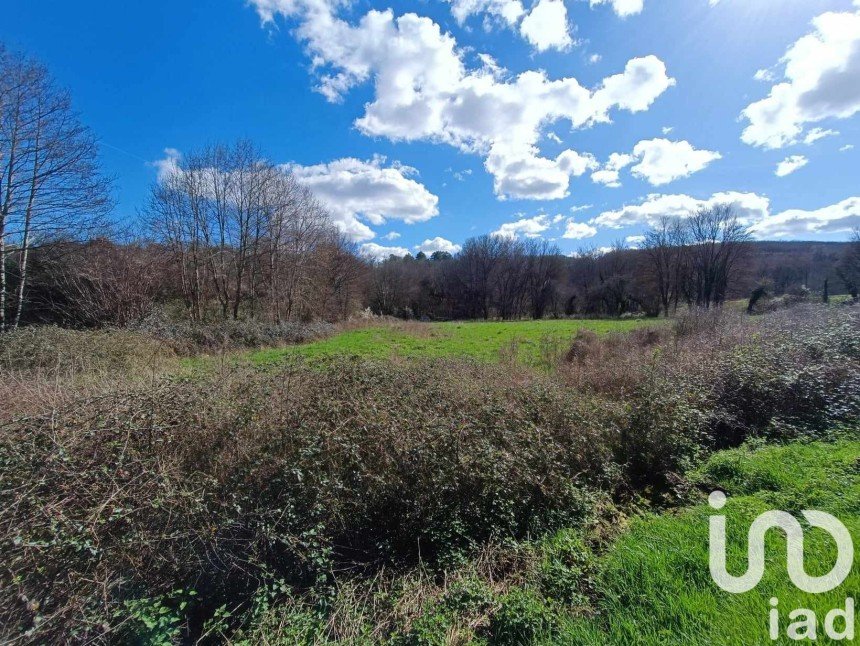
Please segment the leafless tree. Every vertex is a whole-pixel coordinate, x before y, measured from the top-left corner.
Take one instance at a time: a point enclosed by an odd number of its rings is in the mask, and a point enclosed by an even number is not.
[[[689,219],[690,252],[692,276],[692,281],[695,291],[695,305],[706,308],[716,305],[721,305],[725,300],[728,286],[733,276],[739,261],[746,253],[746,242],[751,238],[748,229],[741,224],[731,205],[716,205],[709,208],[701,209]]]
[[[526,279],[531,318],[538,319],[544,318],[548,308],[555,305],[557,293],[557,283],[561,275],[562,269],[560,251],[557,246],[545,240],[530,240],[525,243],[524,250],[527,265],[526,270]]]
[[[837,273],[845,286],[853,298],[857,299],[860,294],[860,227],[856,227],[852,232],[850,240],[850,244],[846,250],[837,268]]]
[[[69,93],[57,87],[44,66],[28,57],[0,49],[0,330],[18,328],[25,307],[30,255],[35,247],[60,237],[81,239],[101,225],[111,206],[109,181],[99,173],[95,138],[81,122],[73,109]],[[15,263],[14,301],[10,297],[10,261]]]
[[[341,252],[345,248],[327,212],[308,188],[300,184],[288,170],[268,162],[250,142],[241,141],[231,145],[214,145],[180,159],[162,175],[152,189],[147,214],[153,232],[173,258],[180,280],[183,298],[194,320],[204,319],[212,304],[222,318],[265,315],[276,321],[323,316],[323,312],[341,311],[320,298],[320,277],[330,270],[338,272],[339,280],[326,283],[325,290],[337,286],[353,289]],[[344,297],[340,292],[328,298]]]
[[[667,318],[672,310],[677,310],[679,299],[689,291],[689,249],[688,245],[689,231],[684,221],[679,218],[663,217],[658,219],[657,223],[645,233],[644,251],[649,261],[660,305]]]

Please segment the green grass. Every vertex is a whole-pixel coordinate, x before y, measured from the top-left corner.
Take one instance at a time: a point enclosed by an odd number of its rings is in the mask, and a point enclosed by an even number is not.
[[[597,617],[569,624],[560,643],[585,644],[721,645],[773,643],[768,635],[769,598],[780,599],[782,643],[793,643],[785,637],[789,611],[799,608],[810,608],[818,614],[819,643],[830,643],[822,633],[823,618],[830,609],[845,606],[846,596],[860,597],[860,574],[856,567],[840,587],[826,594],[812,595],[796,590],[786,573],[785,536],[775,530],[768,534],[766,575],[754,591],[738,595],[721,591],[711,579],[708,567],[708,518],[712,511],[705,503],[679,513],[639,520],[603,558],[598,585],[601,598]],[[702,482],[723,488],[730,495],[726,509],[729,539],[728,568],[737,575],[746,569],[746,533],[754,517],[769,509],[783,509],[792,513],[808,508],[831,512],[847,525],[856,545],[860,547],[860,442],[845,441],[835,444],[815,444],[765,448],[757,451],[742,449],[716,454],[701,471]],[[824,531],[806,527],[806,571],[817,576],[828,572],[835,561],[835,544]]]
[[[649,325],[654,325],[656,321],[630,320],[545,320],[512,322],[456,322],[413,324],[400,328],[396,326],[367,328],[345,332],[324,340],[302,345],[257,351],[249,355],[252,362],[260,364],[275,362],[290,356],[318,358],[340,355],[349,355],[374,358],[413,357],[433,358],[458,356],[490,361],[498,361],[502,352],[513,350],[520,361],[531,364],[539,363],[543,356],[565,349],[578,330],[587,329],[597,333],[624,332]]]

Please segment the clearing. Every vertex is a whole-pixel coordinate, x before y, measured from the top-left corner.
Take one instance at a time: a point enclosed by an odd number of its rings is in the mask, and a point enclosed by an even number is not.
[[[502,352],[515,353],[517,358],[528,364],[540,363],[542,358],[552,356],[568,348],[571,339],[582,328],[601,335],[616,332],[625,332],[657,324],[654,320],[632,319],[626,320],[564,319],[556,320],[502,322],[476,322],[408,323],[369,327],[346,331],[329,338],[307,344],[257,351],[249,355],[252,362],[263,364],[278,361],[289,356],[301,356],[312,358],[347,355],[385,359],[396,357],[416,358],[467,357],[488,361],[498,361]]]

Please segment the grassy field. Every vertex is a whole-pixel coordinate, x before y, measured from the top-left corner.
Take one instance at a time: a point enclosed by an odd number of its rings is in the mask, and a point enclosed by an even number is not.
[[[624,332],[654,324],[654,320],[542,320],[544,321],[415,323],[351,330],[317,342],[283,348],[262,350],[250,354],[251,361],[260,364],[275,362],[289,356],[317,358],[341,355],[350,355],[383,359],[398,357],[418,358],[467,357],[496,362],[504,352],[516,353],[517,358],[526,363],[532,364],[540,362],[541,358],[568,347],[571,339],[582,328],[602,335],[613,332]]]
[[[736,595],[719,590],[708,573],[708,517],[713,511],[705,503],[684,511],[639,521],[613,548],[603,562],[599,586],[602,597],[598,618],[573,624],[563,643],[589,644],[720,645],[772,643],[768,635],[769,599],[779,598],[782,643],[791,643],[785,636],[788,612],[800,607],[815,610],[820,626],[828,610],[845,606],[846,597],[860,594],[860,573],[855,569],[841,586],[826,594],[805,594],[793,586],[786,573],[785,536],[778,532],[769,532],[767,546],[767,568],[762,582],[752,592]],[[756,451],[741,449],[715,454],[701,471],[701,481],[730,494],[726,508],[729,542],[728,570],[736,575],[746,570],[746,532],[755,516],[770,509],[782,509],[797,515],[802,509],[817,509],[833,514],[848,526],[856,545],[860,543],[860,441],[832,444],[821,443],[764,448]],[[807,572],[816,575],[827,573],[835,561],[835,546],[824,531],[807,528],[805,554]]]

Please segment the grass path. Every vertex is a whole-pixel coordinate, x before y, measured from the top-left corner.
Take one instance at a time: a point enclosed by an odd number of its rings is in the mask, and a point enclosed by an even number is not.
[[[318,358],[336,355],[351,355],[376,358],[410,357],[469,357],[489,361],[497,361],[502,351],[515,351],[519,359],[526,363],[537,363],[548,353],[564,349],[579,329],[588,329],[597,333],[624,332],[655,324],[654,321],[632,320],[543,320],[541,321],[412,323],[401,326],[374,327],[343,332],[330,338],[307,344],[253,352],[249,356],[253,363],[263,364],[277,361],[289,356],[300,356]]]

